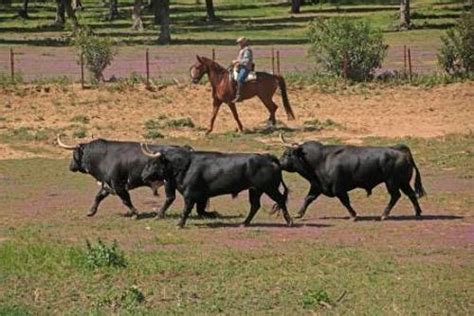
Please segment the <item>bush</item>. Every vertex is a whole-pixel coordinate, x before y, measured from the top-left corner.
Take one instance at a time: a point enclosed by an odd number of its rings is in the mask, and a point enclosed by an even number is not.
[[[111,246],[106,245],[99,239],[96,245],[92,245],[87,239],[86,243],[87,247],[86,260],[86,264],[89,268],[108,267],[126,267],[127,265],[123,252],[120,250],[116,241],[113,242]]]
[[[440,65],[448,74],[457,75],[469,74],[474,72],[474,12],[463,14],[457,23],[456,26],[446,32],[446,35],[441,37],[442,43],[438,56],[438,61]]]
[[[331,19],[316,19],[310,23],[308,35],[311,47],[308,53],[313,56],[318,64],[331,74],[339,76],[343,76],[344,61],[347,57],[347,78],[356,81],[365,81],[371,78],[374,70],[380,67],[388,47],[384,42],[382,34],[379,30],[372,29],[367,22],[361,21],[356,21],[346,18],[335,18]]]
[[[75,37],[74,42],[79,60],[83,56],[86,68],[90,71],[93,81],[99,81],[103,80],[103,72],[106,67],[110,65],[116,53],[112,46],[112,41],[108,38],[101,38],[95,35],[88,29],[86,28],[78,31]]]

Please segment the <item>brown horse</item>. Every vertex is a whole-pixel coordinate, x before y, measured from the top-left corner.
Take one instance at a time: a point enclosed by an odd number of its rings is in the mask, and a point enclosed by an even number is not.
[[[213,105],[213,111],[209,128],[206,134],[212,132],[215,120],[222,103],[226,103],[229,107],[241,133],[243,130],[243,126],[239,118],[234,100],[235,96],[235,87],[229,71],[212,60],[205,57],[197,56],[197,63],[192,66],[190,70],[193,83],[198,83],[205,74],[207,74],[212,87]],[[242,89],[242,100],[249,99],[258,96],[260,100],[264,103],[270,114],[268,122],[273,128],[276,123],[275,113],[277,109],[277,106],[272,99],[278,87],[280,88],[284,107],[289,121],[295,118],[293,111],[289,103],[285,82],[282,76],[262,72],[257,72],[257,79],[245,83]]]

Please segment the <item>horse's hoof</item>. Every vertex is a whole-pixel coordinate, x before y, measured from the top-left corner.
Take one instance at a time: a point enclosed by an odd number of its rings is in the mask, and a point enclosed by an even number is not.
[[[292,219],[290,219],[287,223],[287,227],[292,227],[294,224]]]
[[[386,220],[387,218],[387,216],[386,215],[382,215],[380,219],[382,221]]]
[[[357,216],[353,216],[349,219],[353,222],[357,221]]]

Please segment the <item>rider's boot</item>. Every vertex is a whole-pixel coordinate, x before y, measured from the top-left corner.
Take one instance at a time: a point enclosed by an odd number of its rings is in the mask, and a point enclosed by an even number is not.
[[[236,94],[235,99],[231,102],[237,103],[235,102],[240,102],[242,101],[241,94],[242,87],[242,83],[238,82],[237,81]]]

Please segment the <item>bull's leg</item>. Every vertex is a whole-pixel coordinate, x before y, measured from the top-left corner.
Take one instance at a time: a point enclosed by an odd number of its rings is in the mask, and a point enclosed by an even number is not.
[[[387,182],[386,181],[386,186],[389,193],[391,197],[389,202],[383,213],[380,220],[384,220],[389,216],[390,212],[397,202],[401,196],[398,186],[394,185],[393,183]]]
[[[186,221],[190,214],[194,206],[195,202],[193,199],[189,198],[185,198],[185,204],[181,217],[180,221],[178,223],[178,227],[180,228],[184,228]]]
[[[165,186],[165,190],[166,198],[165,202],[158,212],[157,214],[157,218],[161,218],[161,219],[165,217],[165,213],[174,201],[176,197],[176,190],[174,186],[169,182],[166,182]]]
[[[212,132],[214,127],[214,123],[220,108],[222,101],[215,99],[214,98],[213,105],[213,110],[212,114],[209,128],[206,133],[206,135]]]
[[[239,118],[237,110],[235,103],[228,103],[228,105],[232,113],[233,117],[237,123],[238,127],[240,132],[243,132],[243,126]]]
[[[417,217],[420,217],[422,212],[420,205],[419,205],[417,197],[415,192],[412,188],[409,183],[406,184],[401,186],[401,189],[404,194],[408,196],[414,207],[415,213]]]
[[[89,211],[87,215],[88,216],[90,217],[95,215],[101,202],[110,194],[110,191],[103,186],[102,186],[95,198],[95,200]]]
[[[260,208],[261,205],[260,200],[262,193],[263,192],[257,191],[254,189],[249,189],[249,201],[251,205],[249,213],[242,225],[247,226],[248,226],[257,212]]]
[[[352,207],[350,203],[350,199],[347,192],[344,192],[337,195],[337,196],[342,204],[345,206],[348,211],[350,215],[352,220],[356,220],[357,219],[357,215],[355,211]]]
[[[129,192],[123,188],[115,188],[115,191],[118,196],[119,196],[123,203],[123,204],[129,208],[129,212],[126,213],[125,216],[130,217],[135,216],[138,218],[139,213],[138,212],[136,208],[132,204]]]
[[[315,186],[311,185],[310,189],[306,197],[305,198],[304,202],[295,218],[300,218],[304,217],[306,211],[309,205],[318,198],[321,193],[319,191]]]
[[[209,199],[205,199],[198,201],[196,204],[196,208],[198,216],[202,218],[217,218],[218,216],[217,212],[207,212],[206,210],[207,204],[208,206]]]
[[[268,195],[268,196],[276,202],[279,208],[282,212],[284,217],[288,227],[293,225],[293,220],[289,214],[289,213],[286,206],[286,197],[278,191],[277,187],[276,189],[264,192]]]

